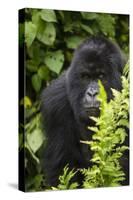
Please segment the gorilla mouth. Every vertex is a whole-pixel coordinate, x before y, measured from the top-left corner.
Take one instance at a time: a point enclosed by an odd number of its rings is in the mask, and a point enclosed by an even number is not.
[[[86,99],[83,99],[83,108],[86,113],[90,116],[93,116],[91,115],[96,116],[99,114],[100,102],[97,100],[92,99],[92,101],[89,100],[88,102]]]
[[[85,109],[85,111],[88,115],[89,116],[93,116],[98,117],[100,113],[99,107],[89,107]]]
[[[91,107],[87,106],[89,107],[84,107],[82,110],[80,117],[80,120],[86,124],[86,125],[90,123],[90,117],[99,117],[100,113],[100,111],[99,107],[95,107],[97,106],[93,107],[95,106]]]

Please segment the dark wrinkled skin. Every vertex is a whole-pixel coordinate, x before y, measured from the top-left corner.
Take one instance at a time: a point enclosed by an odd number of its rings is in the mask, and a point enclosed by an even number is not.
[[[94,37],[87,40],[78,47],[74,54],[74,56],[70,66],[60,77],[55,80],[43,91],[42,98],[42,112],[44,120],[44,126],[46,131],[47,143],[43,157],[43,166],[46,178],[47,184],[51,186],[56,186],[58,183],[58,178],[66,164],[69,164],[70,169],[73,168],[77,169],[91,166],[90,160],[92,156],[92,152],[88,149],[87,145],[81,144],[79,140],[90,140],[92,133],[88,131],[86,127],[95,124],[89,118],[89,116],[99,116],[99,106],[100,104],[97,99],[97,95],[99,91],[98,82],[99,78],[101,80],[107,93],[108,101],[112,98],[111,87],[117,90],[121,90],[121,75],[125,62],[122,54],[118,46],[105,38],[98,37]],[[126,175],[126,180],[122,185],[128,185],[129,181],[129,165],[128,152],[127,152],[121,162]],[[78,172],[73,181],[75,180],[82,184],[83,177]],[[126,142],[128,146],[129,144],[128,138]]]

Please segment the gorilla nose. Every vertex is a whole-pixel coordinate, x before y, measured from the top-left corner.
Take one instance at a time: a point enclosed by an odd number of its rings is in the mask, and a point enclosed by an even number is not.
[[[98,89],[92,88],[88,88],[87,93],[87,95],[91,97],[95,97],[98,93]]]

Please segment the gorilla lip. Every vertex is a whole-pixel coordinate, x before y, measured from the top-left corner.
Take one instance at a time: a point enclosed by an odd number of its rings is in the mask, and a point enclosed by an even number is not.
[[[88,108],[84,110],[89,114],[89,117],[90,115],[94,116],[98,116],[100,112],[99,107],[86,107]]]
[[[99,110],[99,105],[92,105],[90,106],[84,105],[85,110],[90,111],[94,111]]]
[[[89,112],[94,112],[99,110],[99,108],[97,107],[87,107],[85,110]]]

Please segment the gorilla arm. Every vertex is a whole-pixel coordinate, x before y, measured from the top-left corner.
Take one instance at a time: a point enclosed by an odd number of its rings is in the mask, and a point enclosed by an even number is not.
[[[69,163],[69,167],[71,168],[75,167],[76,168],[80,168],[85,166],[84,162],[83,157],[81,154],[79,145],[80,145],[79,141],[80,141],[78,132],[75,120],[74,119],[73,113],[66,95],[65,77],[65,73],[60,76],[60,78],[52,82],[52,84],[48,87],[47,88],[42,95],[42,110],[44,118],[44,123],[46,132],[47,142],[46,148],[44,152],[44,159],[43,163],[46,174],[46,178],[49,185],[57,186],[58,182],[58,177],[61,173],[65,165]]]

